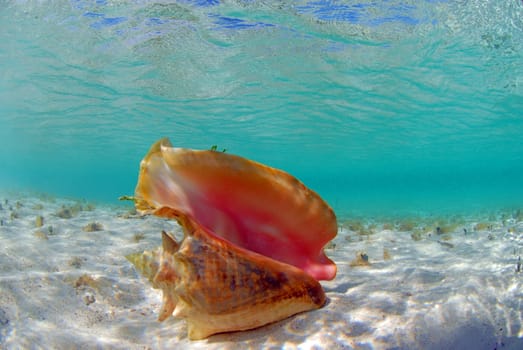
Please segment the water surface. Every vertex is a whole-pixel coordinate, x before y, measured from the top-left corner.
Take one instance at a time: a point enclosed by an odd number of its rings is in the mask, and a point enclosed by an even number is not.
[[[140,159],[155,140],[167,135],[176,146],[199,148],[218,147],[289,171],[326,198],[338,214],[428,211],[469,211],[484,208],[510,207],[523,205],[523,112],[523,6],[521,1],[433,1],[204,1],[124,2],[99,0],[95,1],[5,1],[0,10],[0,140],[0,184],[7,189],[29,189],[110,202],[122,194],[133,194]]]

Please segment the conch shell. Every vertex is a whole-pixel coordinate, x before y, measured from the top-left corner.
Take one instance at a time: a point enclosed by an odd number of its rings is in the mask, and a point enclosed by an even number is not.
[[[184,239],[179,243],[166,233],[162,233],[162,247],[155,251],[132,255],[128,257],[152,283],[154,288],[163,290],[163,306],[158,320],[163,321],[172,314],[187,319],[189,339],[202,339],[216,333],[250,329],[280,320],[297,313],[322,307],[326,295],[317,280],[335,278],[336,266],[323,252],[323,246],[337,234],[337,223],[333,211],[319,196],[289,174],[240,157],[211,150],[199,151],[172,147],[166,138],[154,144],[141,163],[140,175],[135,193],[135,204],[140,213],[176,219],[184,230]]]

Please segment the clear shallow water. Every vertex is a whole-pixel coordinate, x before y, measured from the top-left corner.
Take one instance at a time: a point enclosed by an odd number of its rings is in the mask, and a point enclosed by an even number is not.
[[[0,140],[1,187],[42,191],[113,202],[120,194],[133,194],[140,160],[154,141],[165,135],[178,147],[207,148],[215,144],[230,151],[289,171],[325,197],[339,215],[356,212],[461,211],[523,205],[523,4],[519,1],[470,1],[466,2],[422,1],[348,2],[336,1],[266,2],[244,1],[115,2],[101,1],[5,1],[0,10]]]

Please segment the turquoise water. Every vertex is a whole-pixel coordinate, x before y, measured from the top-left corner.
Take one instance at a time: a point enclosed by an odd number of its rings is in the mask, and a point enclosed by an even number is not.
[[[3,1],[0,7],[0,182],[3,189],[33,190],[114,203],[119,195],[133,193],[141,158],[155,140],[167,135],[175,146],[198,148],[218,147],[289,171],[322,195],[339,214],[427,211],[465,211],[523,206],[523,5],[521,1],[357,1],[221,1],[135,2],[77,1]]]

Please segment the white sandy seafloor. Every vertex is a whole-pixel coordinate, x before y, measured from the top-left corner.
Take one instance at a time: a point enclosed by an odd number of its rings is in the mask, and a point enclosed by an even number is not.
[[[171,318],[161,324],[156,319],[161,303],[160,291],[151,288],[148,281],[140,276],[125,258],[127,254],[153,248],[160,244],[160,230],[179,231],[172,222],[152,217],[139,218],[128,214],[128,208],[103,206],[93,208],[86,203],[40,196],[2,195],[0,202],[0,349],[235,349],[240,348],[294,349],[523,349],[523,272],[517,272],[518,257],[523,253],[523,224],[520,213],[501,212],[482,219],[462,218],[441,225],[439,235],[431,225],[437,219],[428,217],[405,222],[340,221],[340,232],[326,252],[338,264],[338,276],[332,281],[322,283],[328,297],[328,304],[320,310],[304,313],[252,331],[216,335],[201,341],[188,341],[185,321]],[[91,222],[101,223],[103,230],[90,232],[82,229]],[[354,266],[355,257],[368,256],[369,266]],[[60,218],[57,214],[65,206],[71,209],[72,218]],[[36,218],[39,214],[44,220],[42,227],[36,228]]]

